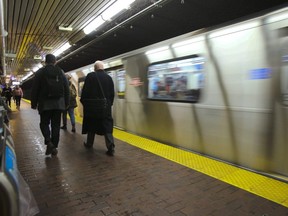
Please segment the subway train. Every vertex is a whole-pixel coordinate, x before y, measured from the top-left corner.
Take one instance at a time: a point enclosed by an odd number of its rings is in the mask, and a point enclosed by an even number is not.
[[[167,40],[104,60],[106,72],[113,78],[115,85],[115,99],[113,107],[114,127],[170,145],[207,156],[251,170],[287,180],[288,176],[288,65],[288,7],[279,10],[248,19],[238,20],[218,26],[199,30]],[[94,70],[92,64],[69,72],[76,87],[80,98],[86,75]],[[83,115],[81,104],[78,100],[77,114]],[[29,92],[29,84],[26,88]],[[25,82],[23,88],[25,92]]]

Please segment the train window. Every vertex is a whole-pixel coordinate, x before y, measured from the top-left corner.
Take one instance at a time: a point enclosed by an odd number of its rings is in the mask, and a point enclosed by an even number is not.
[[[125,79],[126,71],[122,69],[117,71],[117,87],[116,85],[117,90],[117,94],[119,99],[124,99],[126,86],[126,81]]]
[[[124,99],[125,92],[126,86],[126,82],[125,78],[126,74],[126,71],[121,67],[120,69],[116,69],[108,71],[107,74],[111,76],[114,82],[115,86],[115,88],[117,92],[118,99]],[[114,75],[117,75],[115,76],[116,80],[115,82]]]
[[[280,47],[282,48],[278,50],[281,50],[281,62],[282,60],[281,69],[281,89],[283,98],[283,104],[286,106],[288,106],[288,46],[287,48],[288,40],[288,27],[283,28],[279,29],[279,33],[280,39],[278,40],[279,46]]]
[[[148,99],[157,100],[173,101],[186,102],[190,102],[195,103],[199,101],[200,91],[203,87],[204,79],[204,58],[197,55],[193,55],[188,57],[179,59],[175,59],[168,61],[155,63],[151,64],[148,68]]]
[[[106,72],[112,79],[114,82],[113,74],[114,76],[114,71],[106,71]]]
[[[84,83],[86,76],[84,77],[82,77],[78,79],[78,96],[81,97],[82,91],[84,84]]]

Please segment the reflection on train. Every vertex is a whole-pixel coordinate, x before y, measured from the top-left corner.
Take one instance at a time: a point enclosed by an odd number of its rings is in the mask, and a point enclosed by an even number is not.
[[[287,103],[288,87],[288,45],[288,9],[284,9],[255,18],[240,21],[221,26],[186,34],[105,60],[106,70],[114,80],[116,89],[116,96],[113,108],[113,114],[115,127],[168,144],[204,154],[225,161],[262,172],[277,174],[283,177],[288,175],[288,135],[287,131],[288,119]],[[93,70],[93,64],[69,72],[81,96],[81,90],[86,75]],[[82,115],[82,109],[80,104],[77,111]]]

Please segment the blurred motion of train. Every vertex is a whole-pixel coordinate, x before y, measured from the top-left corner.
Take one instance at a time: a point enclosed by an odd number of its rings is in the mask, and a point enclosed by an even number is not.
[[[226,25],[204,29],[183,35],[127,53],[105,60],[106,70],[111,76],[115,83],[116,96],[113,108],[114,125],[118,128],[167,144],[202,154],[262,173],[287,178],[288,174],[288,39],[288,7],[263,15],[256,18],[235,21]],[[80,96],[85,77],[89,72],[93,71],[93,64],[68,72],[72,77]],[[22,85],[28,99],[31,86],[28,81]],[[82,107],[79,102],[78,111],[82,116]]]

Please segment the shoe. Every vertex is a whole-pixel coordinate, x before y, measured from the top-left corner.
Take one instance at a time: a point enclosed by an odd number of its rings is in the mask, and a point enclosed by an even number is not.
[[[47,143],[47,145],[45,155],[50,155],[52,152],[54,148],[55,150],[55,148],[52,142],[51,142]]]
[[[105,153],[110,156],[114,156],[114,150],[112,149],[110,149]]]
[[[92,148],[92,145],[90,145],[85,142],[84,143],[84,147],[88,148]]]
[[[65,125],[61,126],[63,127],[59,127],[62,129],[67,130],[67,126]]]
[[[74,133],[76,132],[76,129],[74,128],[73,127],[71,131]]]
[[[55,146],[52,150],[51,154],[52,156],[56,156],[58,153],[57,147],[56,149]]]

